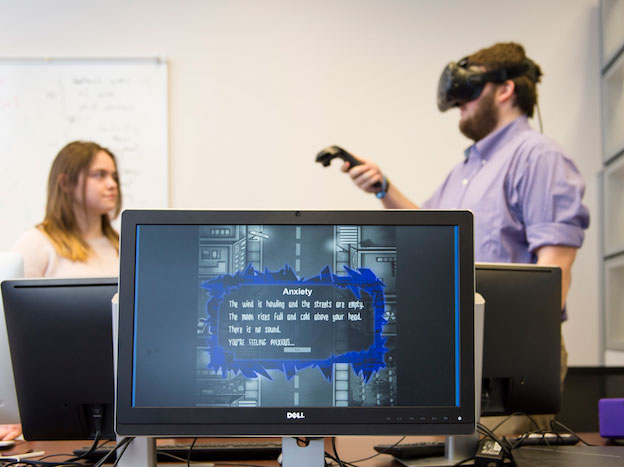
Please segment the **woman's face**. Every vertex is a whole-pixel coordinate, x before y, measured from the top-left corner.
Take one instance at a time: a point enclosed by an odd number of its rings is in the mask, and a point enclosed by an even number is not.
[[[98,215],[107,214],[115,209],[119,190],[118,183],[117,169],[111,156],[106,151],[99,151],[95,155],[88,169],[84,172],[80,174],[74,193],[74,198],[78,205],[84,205],[88,213]]]

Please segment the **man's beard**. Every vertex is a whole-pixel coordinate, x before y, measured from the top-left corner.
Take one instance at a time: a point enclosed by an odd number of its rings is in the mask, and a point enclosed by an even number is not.
[[[477,142],[485,137],[494,130],[498,122],[497,110],[494,103],[495,88],[493,87],[487,94],[483,94],[472,116],[459,121],[459,129],[465,136]]]

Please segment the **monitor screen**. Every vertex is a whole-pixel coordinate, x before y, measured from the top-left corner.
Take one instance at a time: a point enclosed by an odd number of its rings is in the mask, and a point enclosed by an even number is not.
[[[2,300],[0,296],[0,424],[15,424],[19,423],[19,413],[14,385],[14,381],[6,330]],[[21,278],[23,275],[23,260],[20,254],[13,252],[0,252],[0,282],[9,279]]]
[[[121,435],[310,435],[351,434],[460,434],[474,431],[474,379],[473,336],[474,275],[472,216],[468,211],[186,211],[166,210],[158,211],[126,211],[122,214],[117,403],[116,429]]]
[[[561,269],[556,267],[521,264],[493,264],[477,263],[475,267],[476,289],[485,299],[485,307],[481,415],[509,415],[516,412],[531,414],[553,414],[559,411],[561,387],[560,375],[561,359]]]
[[[23,433],[27,440],[85,439],[94,437],[99,430],[99,438],[114,438],[113,422],[114,412],[111,299],[117,291],[117,278],[84,278],[80,279],[25,279],[2,282],[2,292],[9,341]]]

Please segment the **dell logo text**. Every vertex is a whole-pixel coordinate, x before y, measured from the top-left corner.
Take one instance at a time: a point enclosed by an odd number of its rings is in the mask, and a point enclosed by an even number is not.
[[[287,414],[286,418],[289,419],[304,419],[305,417],[304,413],[302,412],[287,412]]]

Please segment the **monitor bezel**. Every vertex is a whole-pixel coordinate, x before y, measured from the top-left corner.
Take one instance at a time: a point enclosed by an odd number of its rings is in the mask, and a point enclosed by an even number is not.
[[[470,211],[395,210],[373,211],[193,211],[168,209],[164,210],[127,210],[122,213],[121,231],[117,385],[116,394],[116,432],[121,435],[148,436],[224,436],[228,435],[261,436],[279,436],[298,435],[302,436],[398,434],[431,435],[473,433],[475,424],[474,367],[474,277],[473,216]],[[286,411],[301,410],[295,407],[220,408],[158,407],[132,407],[131,403],[136,239],[137,226],[142,225],[232,225],[407,225],[458,226],[458,237],[461,325],[460,407],[445,408],[435,407],[305,407],[305,419],[286,420]]]

